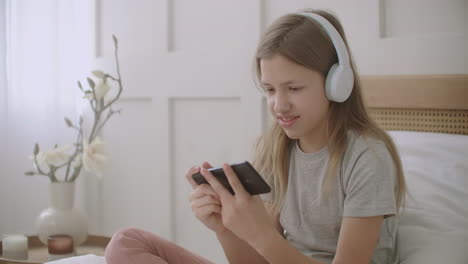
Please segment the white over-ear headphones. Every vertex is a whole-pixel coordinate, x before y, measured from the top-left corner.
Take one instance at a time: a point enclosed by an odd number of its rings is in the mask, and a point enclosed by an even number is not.
[[[339,102],[344,102],[351,94],[354,84],[354,75],[350,65],[349,53],[343,39],[342,38],[334,26],[325,18],[315,13],[298,13],[312,19],[320,24],[330,38],[335,48],[338,58],[338,63],[332,65],[326,77],[325,84],[325,90],[327,98],[332,101]]]

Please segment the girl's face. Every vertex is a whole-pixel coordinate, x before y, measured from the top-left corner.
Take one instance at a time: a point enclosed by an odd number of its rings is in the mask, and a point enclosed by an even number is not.
[[[326,133],[329,104],[329,102],[326,98],[324,87],[324,78],[320,73],[297,64],[281,55],[277,55],[260,61],[261,81],[266,97],[269,109],[273,117],[284,130],[288,137],[292,139],[298,139],[301,147],[305,152],[316,151],[318,147],[323,147],[327,137]]]

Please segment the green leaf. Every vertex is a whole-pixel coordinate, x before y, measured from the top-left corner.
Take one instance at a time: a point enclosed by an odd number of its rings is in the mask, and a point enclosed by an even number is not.
[[[98,70],[93,71],[91,72],[95,77],[103,79],[105,76],[105,75],[102,71]]]
[[[36,173],[33,171],[28,171],[24,173],[26,176],[34,176]]]
[[[115,47],[119,46],[118,45],[118,41],[116,37],[114,36],[116,35],[112,35]]]
[[[64,118],[66,123],[68,127],[72,127],[73,125],[73,123],[66,117]]]
[[[79,175],[82,165],[75,167],[74,170],[72,177],[73,178],[75,178]]]
[[[94,81],[90,78],[88,76],[87,79],[89,85],[93,90],[95,86],[95,85]]]
[[[39,153],[40,149],[38,144],[36,142],[34,149],[34,154],[35,156]]]
[[[77,81],[78,86],[82,92],[83,90],[84,92],[82,85],[80,81]]]

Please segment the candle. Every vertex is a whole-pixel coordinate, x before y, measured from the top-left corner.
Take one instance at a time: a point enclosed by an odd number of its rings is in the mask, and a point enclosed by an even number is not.
[[[57,260],[63,258],[70,257],[74,256],[74,249],[73,240],[70,236],[58,234],[59,235],[53,235],[48,237],[48,245],[49,261]]]
[[[22,235],[7,235],[3,237],[2,244],[2,254],[4,258],[13,259],[21,259],[23,260],[28,259],[28,241],[26,236]]]

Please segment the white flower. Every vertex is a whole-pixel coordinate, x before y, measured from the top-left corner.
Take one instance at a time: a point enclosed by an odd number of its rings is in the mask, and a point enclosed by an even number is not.
[[[85,140],[83,143],[83,151],[82,162],[85,169],[90,172],[94,174],[101,179],[102,177],[102,172],[106,164],[108,159],[108,155],[105,151],[105,145],[103,141],[97,136],[92,142],[88,144]]]
[[[85,99],[91,100],[95,97],[94,96],[92,92],[89,92],[87,91],[86,95],[82,97]]]
[[[42,172],[46,172],[49,171],[49,167],[45,160],[45,157],[44,152],[39,152],[36,157],[36,161],[34,161],[34,156],[31,156],[31,157],[33,160],[33,166],[36,171],[39,171],[39,168]]]
[[[65,163],[70,159],[70,155],[69,153],[71,149],[71,146],[65,146],[61,147],[58,147],[48,151],[40,152],[36,155],[37,165],[34,161],[34,166],[38,171],[38,166],[43,172],[48,171],[49,167],[49,166],[53,166],[57,167]]]
[[[99,84],[95,86],[94,93],[91,91],[86,91],[86,94],[82,97],[85,99],[91,100],[95,97],[93,96],[95,95],[97,101],[98,101],[104,97],[109,91],[110,89],[110,87],[106,82],[102,81],[101,80]]]
[[[81,166],[82,164],[82,156],[83,156],[82,154],[78,154],[74,159],[72,162],[72,166],[73,168],[77,168]]]
[[[110,88],[110,87],[106,82],[102,81],[95,87],[95,92],[96,100],[100,101],[99,100],[101,99],[109,92]]]

